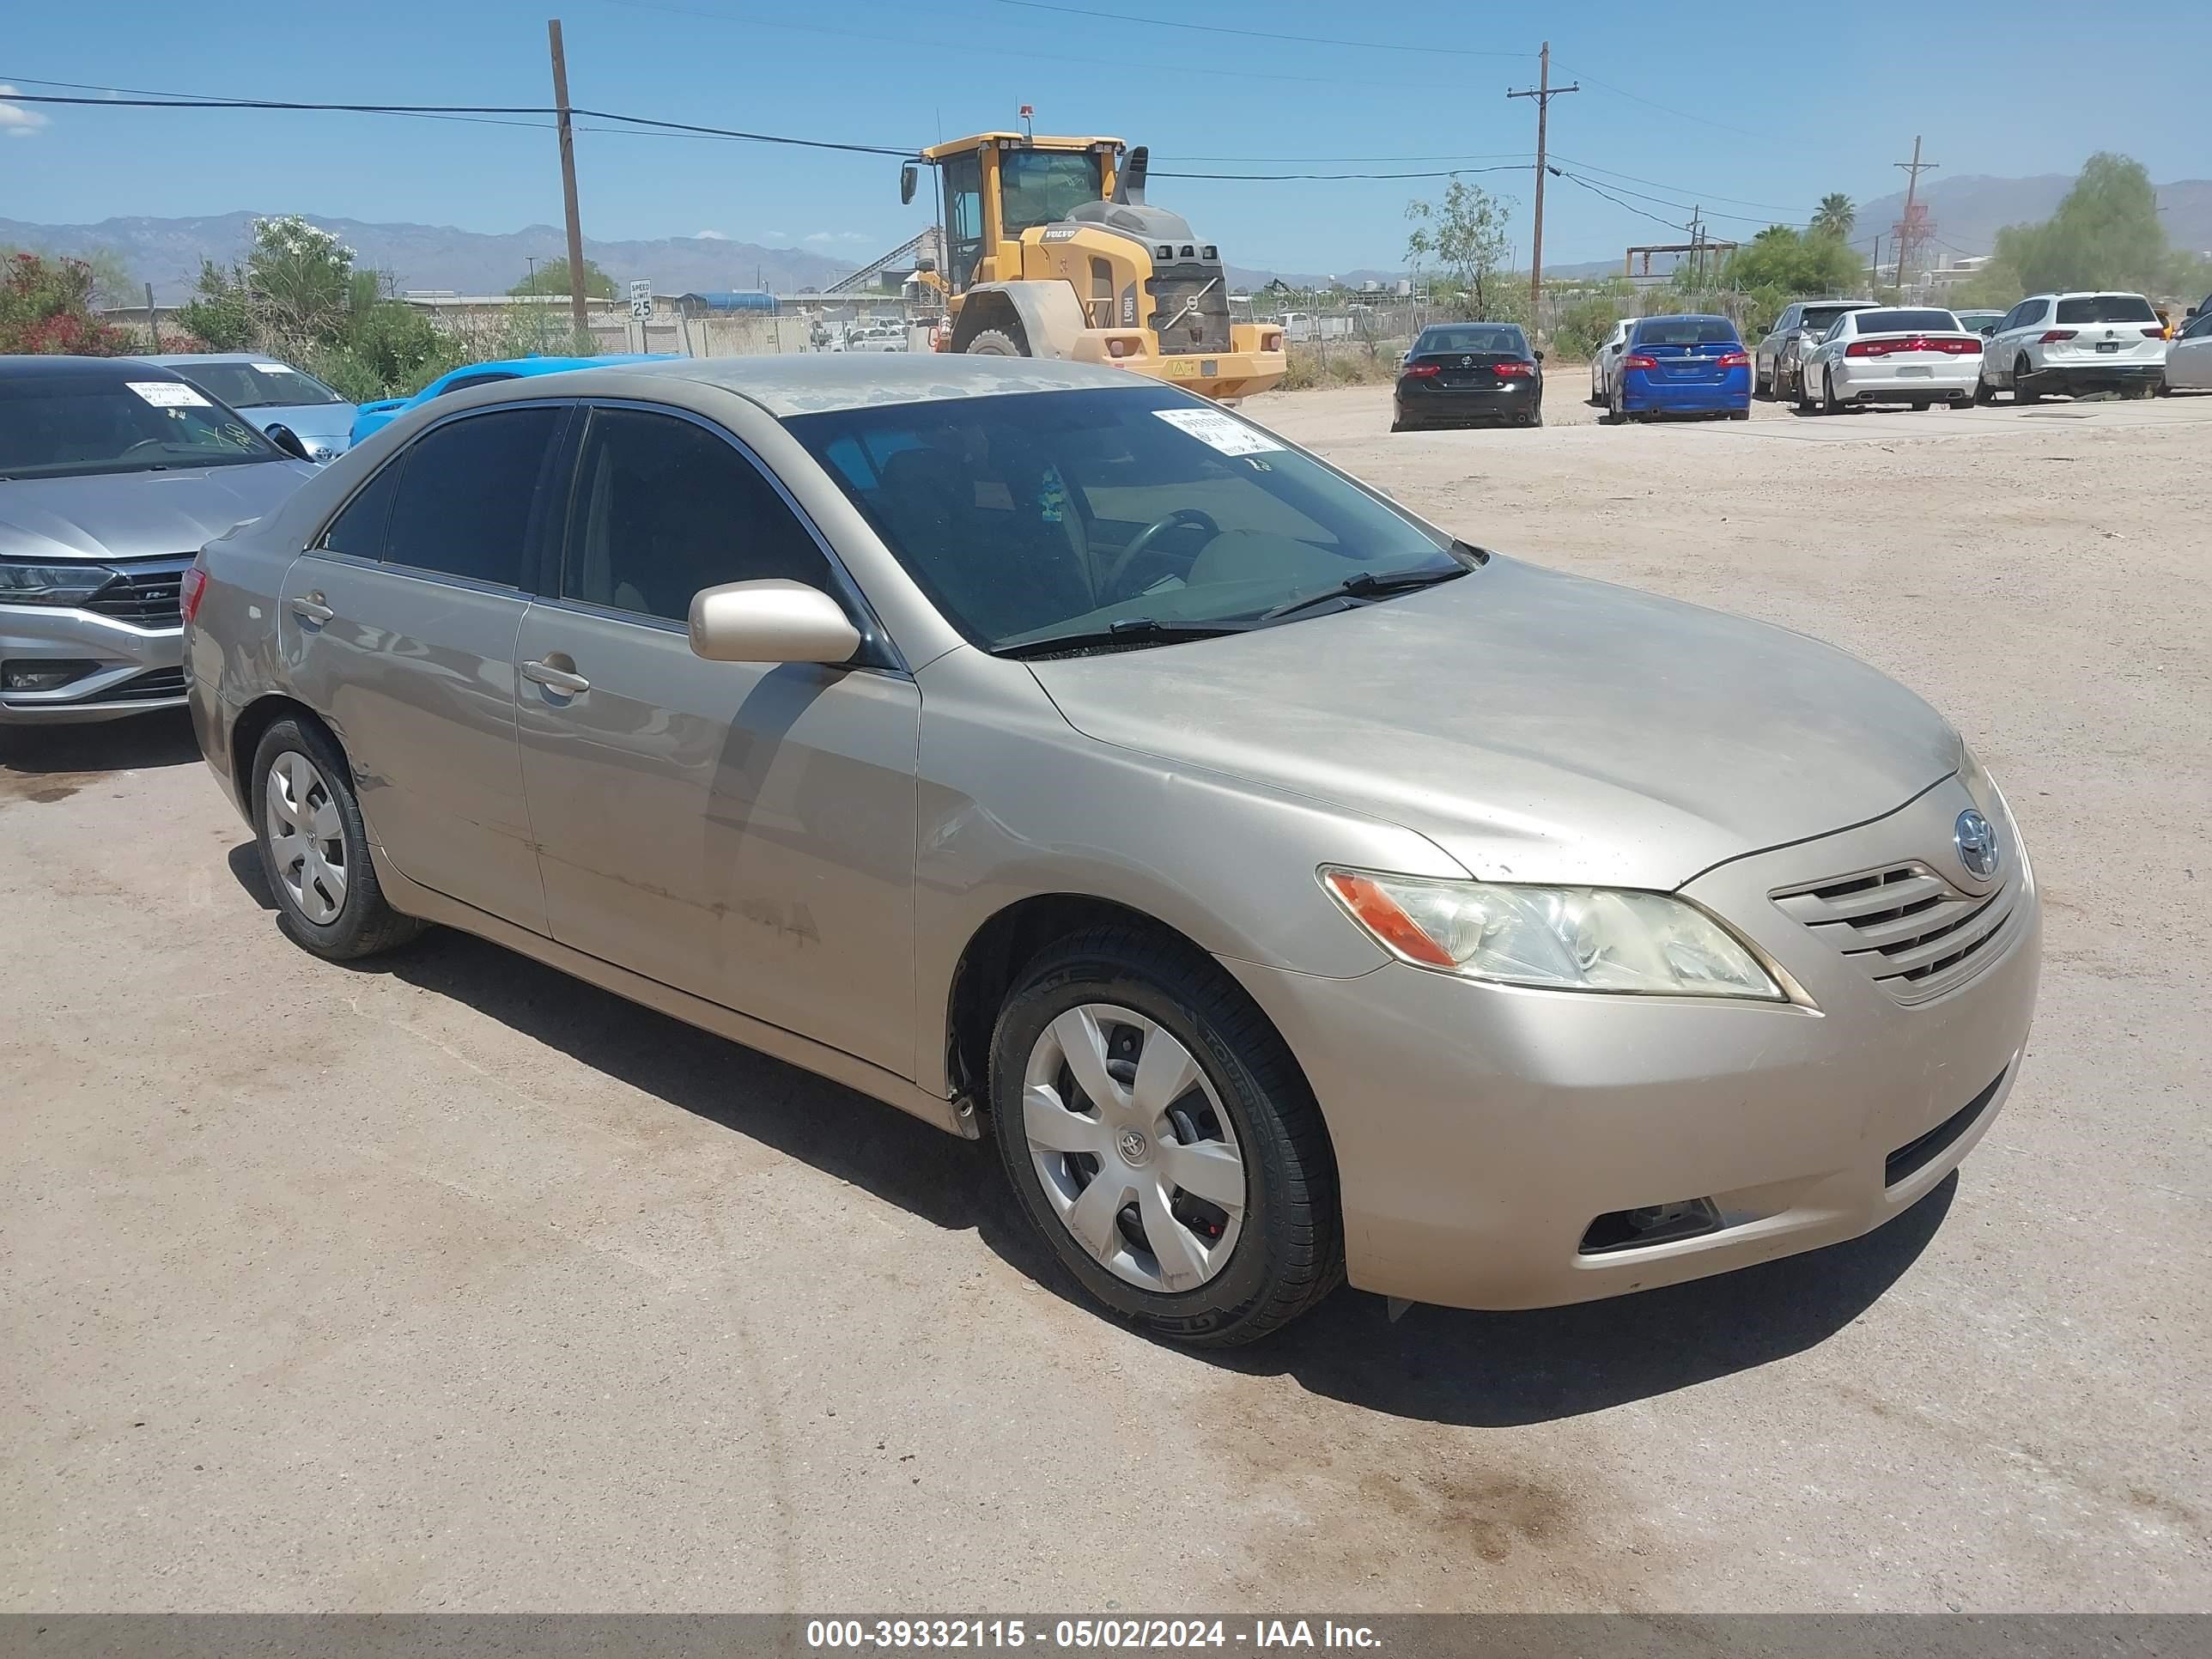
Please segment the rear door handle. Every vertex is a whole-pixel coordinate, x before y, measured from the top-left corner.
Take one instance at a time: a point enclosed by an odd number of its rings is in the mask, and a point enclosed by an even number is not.
[[[335,617],[336,611],[322,601],[320,592],[317,592],[304,597],[295,598],[290,601],[292,611],[301,619],[317,625],[325,624]]]
[[[520,672],[526,678],[567,696],[579,695],[590,690],[590,682],[580,675],[554,666],[544,660],[531,660],[520,664]]]

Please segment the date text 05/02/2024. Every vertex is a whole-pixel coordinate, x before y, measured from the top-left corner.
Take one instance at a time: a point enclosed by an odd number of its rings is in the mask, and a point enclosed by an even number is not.
[[[1382,1641],[1370,1626],[1328,1620],[1261,1619],[1235,1625],[1224,1619],[1091,1618],[1030,1619],[972,1618],[811,1620],[805,1629],[806,1645],[813,1650],[884,1649],[1011,1649],[1031,1646],[1062,1650],[1223,1649],[1378,1649]]]

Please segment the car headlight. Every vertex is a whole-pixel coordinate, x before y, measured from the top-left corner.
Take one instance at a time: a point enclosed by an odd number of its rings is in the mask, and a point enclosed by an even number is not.
[[[1786,994],[1748,948],[1705,911],[1687,901],[1657,892],[1580,886],[1540,886],[1404,877],[1326,866],[1320,872],[1324,885],[1356,922],[1392,953],[1415,965],[1473,979],[1563,990],[1786,1000]]]
[[[0,563],[0,604],[75,605],[91,597],[114,579],[115,572],[106,568],[89,565]]]

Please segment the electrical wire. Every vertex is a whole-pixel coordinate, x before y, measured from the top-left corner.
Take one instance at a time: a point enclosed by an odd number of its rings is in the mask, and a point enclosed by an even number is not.
[[[1656,181],[1580,161],[1553,150],[1549,158],[1589,172],[1604,175],[1609,179],[1621,179],[1691,196],[1698,201],[1709,200],[1795,214],[1802,211],[1800,208],[1746,198],[1738,198],[1697,187],[1683,186],[1667,181]]]
[[[1393,180],[1455,178],[1465,175],[1524,172],[1525,165],[1457,168],[1435,171],[1258,173],[1186,172],[1149,169],[1149,178],[1253,182],[1304,180],[1333,181],[1349,180]]]

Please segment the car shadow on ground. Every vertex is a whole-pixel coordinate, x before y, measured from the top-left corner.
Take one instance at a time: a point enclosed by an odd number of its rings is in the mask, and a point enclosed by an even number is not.
[[[169,767],[200,760],[189,718],[180,708],[88,724],[41,726],[0,726],[0,799],[58,800],[106,774],[121,770]]]
[[[1489,1315],[1419,1305],[1392,1324],[1381,1297],[1344,1289],[1292,1328],[1248,1349],[1182,1354],[1241,1375],[1291,1376],[1310,1392],[1395,1416],[1463,1425],[1504,1426],[1568,1418],[1642,1400],[1765,1364],[1815,1346],[1861,1316],[1914,1261],[1941,1225],[1955,1191],[1955,1176],[1907,1213],[1868,1237],[1716,1279],[1565,1309]],[[1030,1226],[1008,1185],[992,1143],[962,1141],[848,1089],[644,1007],[487,942],[441,927],[406,948],[357,965],[456,1000],[630,1087],[766,1145],[943,1229],[970,1231],[1012,1267],[1074,1305],[1096,1310]],[[272,908],[254,843],[234,848],[229,867],[257,903]]]

